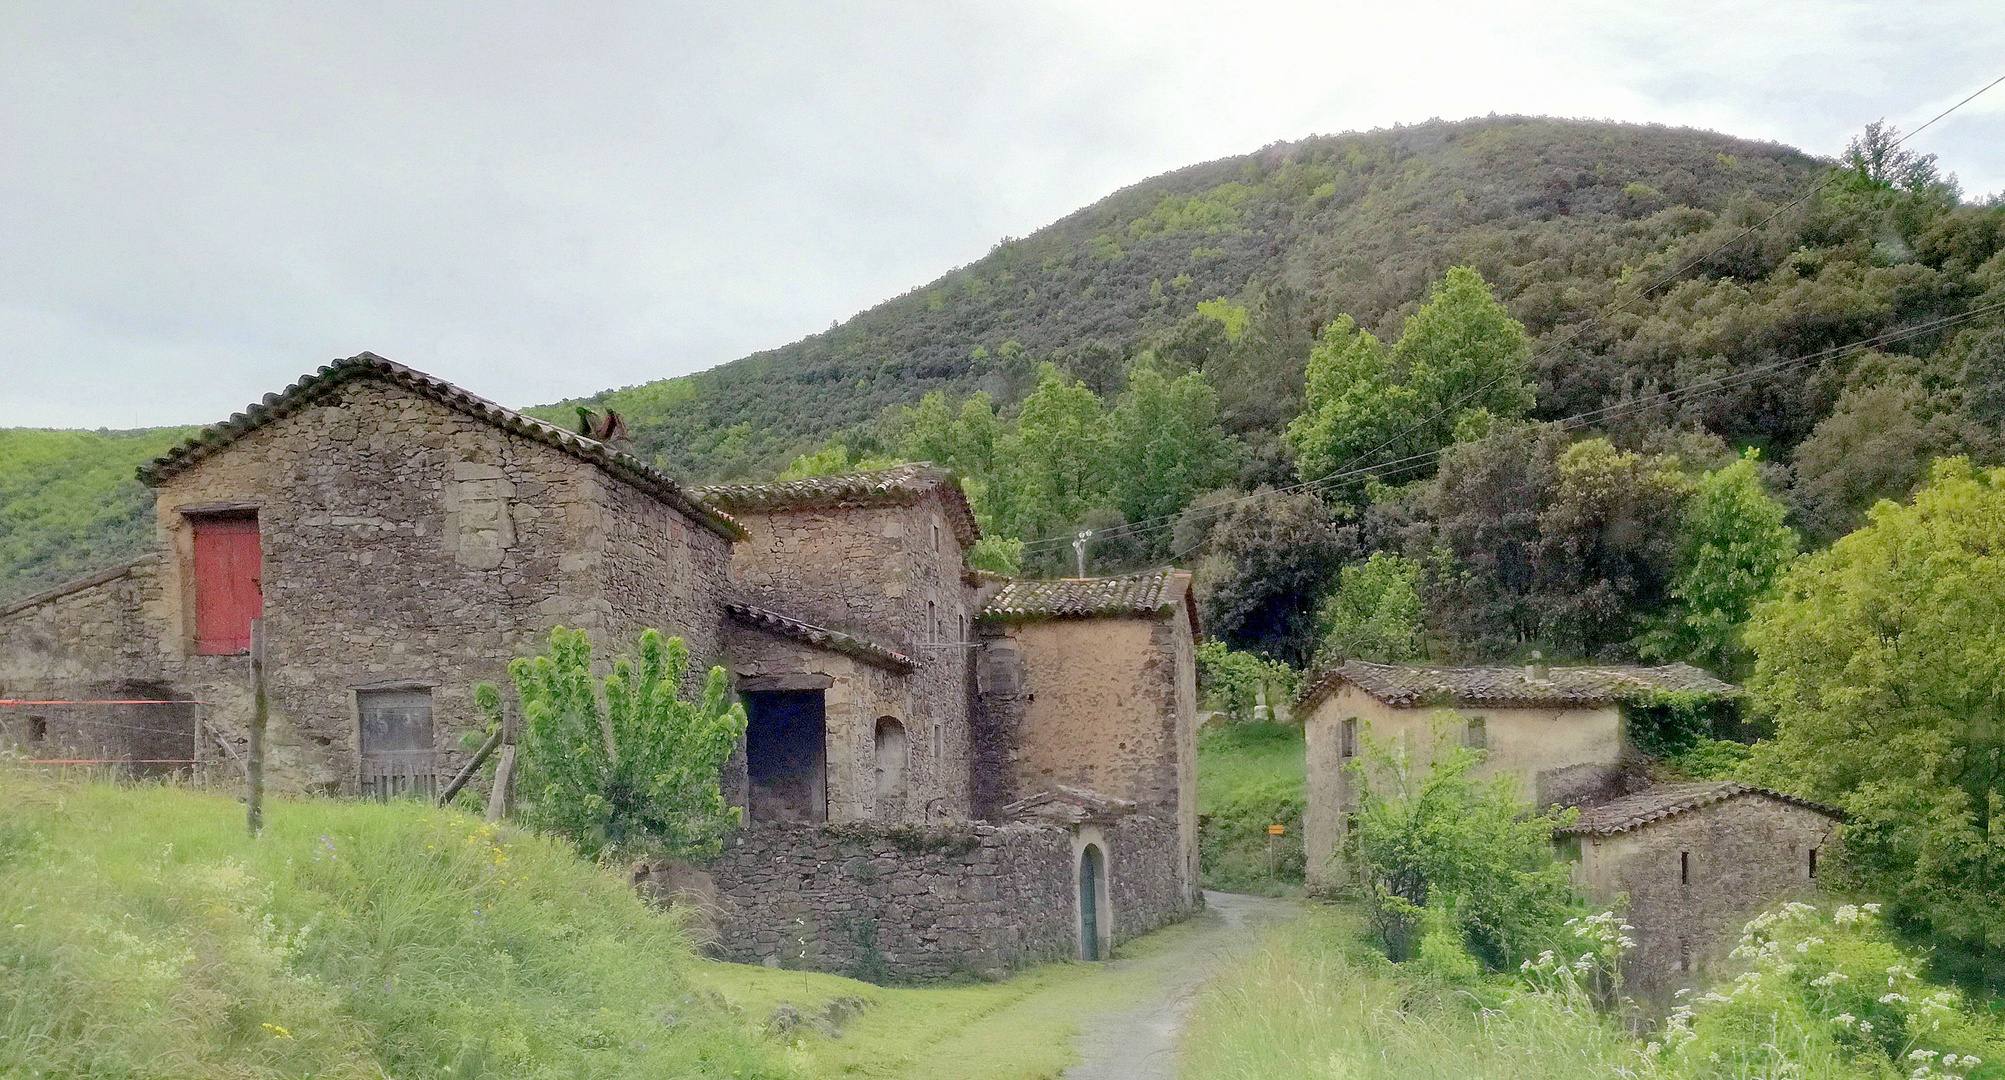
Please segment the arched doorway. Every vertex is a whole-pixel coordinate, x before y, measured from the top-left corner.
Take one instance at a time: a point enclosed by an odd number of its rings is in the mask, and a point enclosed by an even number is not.
[[[1078,868],[1080,952],[1081,959],[1090,962],[1102,959],[1102,925],[1104,920],[1103,903],[1106,888],[1104,859],[1098,845],[1088,844],[1082,849]]]
[[[908,753],[907,734],[901,722],[890,716],[877,719],[875,733],[875,811],[877,819],[894,821],[903,819],[907,793],[907,773]]]

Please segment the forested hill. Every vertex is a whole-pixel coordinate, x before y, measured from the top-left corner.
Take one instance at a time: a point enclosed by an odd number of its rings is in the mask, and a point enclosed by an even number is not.
[[[1316,328],[1340,312],[1387,337],[1449,265],[1477,266],[1537,339],[1562,322],[1598,311],[1627,274],[1659,254],[1708,240],[1737,206],[1780,203],[1802,192],[1822,165],[1796,149],[1688,129],[1532,118],[1490,118],[1308,139],[1183,169],[1128,187],[1025,238],[1004,241],[984,258],[812,337],[690,376],[600,394],[585,403],[624,412],[642,451],[681,475],[702,479],[769,473],[805,448],[877,418],[887,405],[916,403],[927,391],[986,391],[1002,405],[1027,391],[1037,362],[1050,359],[1104,395],[1119,387],[1125,361],[1145,346],[1206,371],[1220,391],[1228,429],[1245,436],[1274,430],[1299,408],[1301,373]],[[1249,310],[1245,324],[1193,317],[1200,303],[1224,299]],[[1540,401],[1562,409],[1599,388],[1571,386]]]

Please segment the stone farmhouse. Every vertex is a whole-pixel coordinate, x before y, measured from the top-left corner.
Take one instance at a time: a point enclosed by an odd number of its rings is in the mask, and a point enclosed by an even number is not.
[[[1014,582],[970,571],[964,558],[979,532],[956,479],[932,465],[782,483],[688,489],[616,446],[506,409],[443,381],[367,353],[326,366],[143,468],[156,494],[156,544],[150,554],[0,609],[0,697],[49,701],[176,701],[188,705],[52,705],[6,718],[11,739],[36,758],[89,757],[237,768],[251,709],[247,654],[255,619],[263,636],[271,710],[267,775],[274,791],[379,797],[431,790],[465,762],[461,736],[480,723],[470,691],[480,681],[505,685],[507,660],[539,651],[553,625],[585,629],[606,658],[648,627],[685,639],[701,670],[723,664],[748,710],[749,729],[722,782],[746,823],[711,867],[639,869],[638,885],[695,880],[711,901],[714,951],[731,959],[796,964],[893,980],[1000,971],[1037,958],[1103,956],[1115,943],[1191,913],[1198,897],[1193,747],[1196,621],[1188,574],[1167,570],[1113,579]]]
[[[1576,884],[1591,903],[1609,905],[1625,895],[1637,945],[1625,960],[1625,978],[1633,993],[1661,1004],[1725,957],[1744,921],[1765,906],[1812,887],[1818,850],[1828,847],[1839,814],[1830,808],[1740,783],[1653,783],[1649,761],[1628,740],[1624,709],[1665,690],[1715,699],[1738,695],[1738,689],[1690,665],[1449,668],[1351,661],[1323,669],[1306,682],[1295,706],[1305,725],[1308,773],[1304,836],[1311,886],[1327,888],[1341,878],[1341,844],[1358,794],[1352,762],[1375,746],[1400,749],[1422,767],[1444,742],[1484,751],[1476,777],[1512,776],[1523,796],[1538,804],[1579,807],[1582,815],[1555,839],[1572,862]]]

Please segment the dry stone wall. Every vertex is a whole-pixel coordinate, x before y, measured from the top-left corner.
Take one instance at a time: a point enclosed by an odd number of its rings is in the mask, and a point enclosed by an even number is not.
[[[899,826],[875,824],[802,825],[774,823],[741,829],[710,866],[701,891],[712,924],[710,950],[725,960],[839,973],[878,982],[998,977],[1028,964],[1078,956],[1076,834],[1072,827],[1046,824]],[[1186,917],[1195,909],[1177,870],[1178,837],[1175,823],[1136,815],[1096,829],[1104,844],[1117,943]],[[660,898],[687,886],[692,874],[664,862],[638,868],[636,885]]]

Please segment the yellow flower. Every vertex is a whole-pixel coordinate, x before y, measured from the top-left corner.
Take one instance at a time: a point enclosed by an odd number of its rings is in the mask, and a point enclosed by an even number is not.
[[[260,1026],[272,1032],[275,1038],[281,1038],[290,1039],[294,1037],[290,1031],[280,1026],[269,1023],[262,1023]]]

